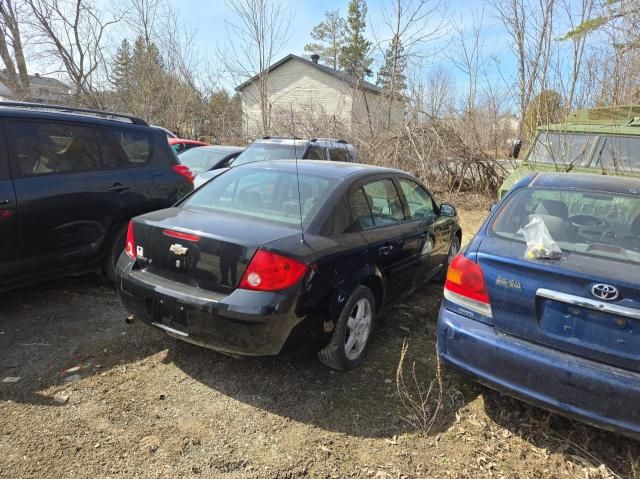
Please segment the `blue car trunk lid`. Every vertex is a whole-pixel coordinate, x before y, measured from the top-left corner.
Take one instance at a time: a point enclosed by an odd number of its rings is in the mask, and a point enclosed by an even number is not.
[[[566,254],[561,260],[524,260],[525,243],[496,237],[491,237],[484,240],[477,254],[477,260],[484,272],[492,307],[495,328],[511,335],[604,363],[640,372],[640,276],[637,265],[573,253]],[[617,299],[603,301],[592,292],[596,285],[614,286],[618,293]]]

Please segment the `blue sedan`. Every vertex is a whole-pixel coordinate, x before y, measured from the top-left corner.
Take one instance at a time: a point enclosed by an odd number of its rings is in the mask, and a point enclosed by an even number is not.
[[[439,314],[437,347],[440,359],[468,373],[485,385],[533,404],[605,429],[640,438],[640,179],[559,173],[530,175],[520,180],[495,208],[466,249],[451,262],[445,285],[444,300]],[[547,237],[546,244],[526,244],[523,233],[528,226],[542,223]],[[555,249],[554,254],[543,254],[548,249]]]

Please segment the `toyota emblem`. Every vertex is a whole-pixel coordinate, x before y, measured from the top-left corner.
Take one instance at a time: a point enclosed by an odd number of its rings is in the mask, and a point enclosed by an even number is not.
[[[606,284],[597,284],[592,287],[591,291],[593,295],[597,298],[602,300],[611,301],[617,299],[619,295],[618,289],[613,286]]]

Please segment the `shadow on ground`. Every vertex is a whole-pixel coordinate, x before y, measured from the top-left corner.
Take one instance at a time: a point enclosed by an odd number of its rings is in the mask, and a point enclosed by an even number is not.
[[[228,397],[261,410],[324,430],[338,432],[355,437],[388,437],[416,429],[406,421],[413,413],[400,404],[396,389],[396,371],[404,339],[410,344],[405,373],[410,373],[414,364],[419,385],[432,382],[436,370],[435,325],[441,294],[439,285],[429,285],[416,292],[410,299],[390,309],[377,325],[367,359],[359,369],[345,373],[329,371],[312,355],[237,360],[191,345],[174,341],[159,332],[141,325],[128,326],[123,322],[125,314],[112,287],[97,277],[90,276],[62,280],[0,294],[0,381],[7,377],[20,377],[16,383],[0,383],[0,400],[40,405],[59,405],[40,391],[61,384],[74,373],[86,378],[118,365],[129,364],[163,350],[168,350],[165,363],[174,365],[196,381]],[[505,436],[491,439],[510,447],[509,436],[518,437],[535,448],[559,454],[569,461],[581,461],[594,466],[603,465],[621,477],[637,475],[640,448],[637,442],[589,427],[537,409],[479,386],[466,377],[444,368],[442,407],[429,434],[433,436],[449,431],[452,425],[465,420],[465,408],[481,396],[491,427],[509,431]],[[487,442],[486,435],[465,433],[465,441]],[[78,365],[79,371],[63,372]]]
[[[151,334],[146,330],[128,327],[124,322],[125,312],[119,302],[112,285],[99,276],[90,275],[79,277],[67,278],[16,290],[0,293],[0,399],[33,404],[58,405],[53,399],[38,392],[47,388],[64,383],[67,378],[74,379],[74,375],[84,378],[97,374],[119,364],[131,363],[169,346],[173,343],[162,334]],[[9,382],[9,378],[20,378],[15,382]]]

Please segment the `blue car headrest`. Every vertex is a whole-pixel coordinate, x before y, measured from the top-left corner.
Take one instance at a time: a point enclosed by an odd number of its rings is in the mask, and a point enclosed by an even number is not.
[[[559,217],[557,218],[568,219],[569,217],[569,213],[567,205],[563,201],[557,200],[542,200],[536,208],[535,213],[538,214]]]

